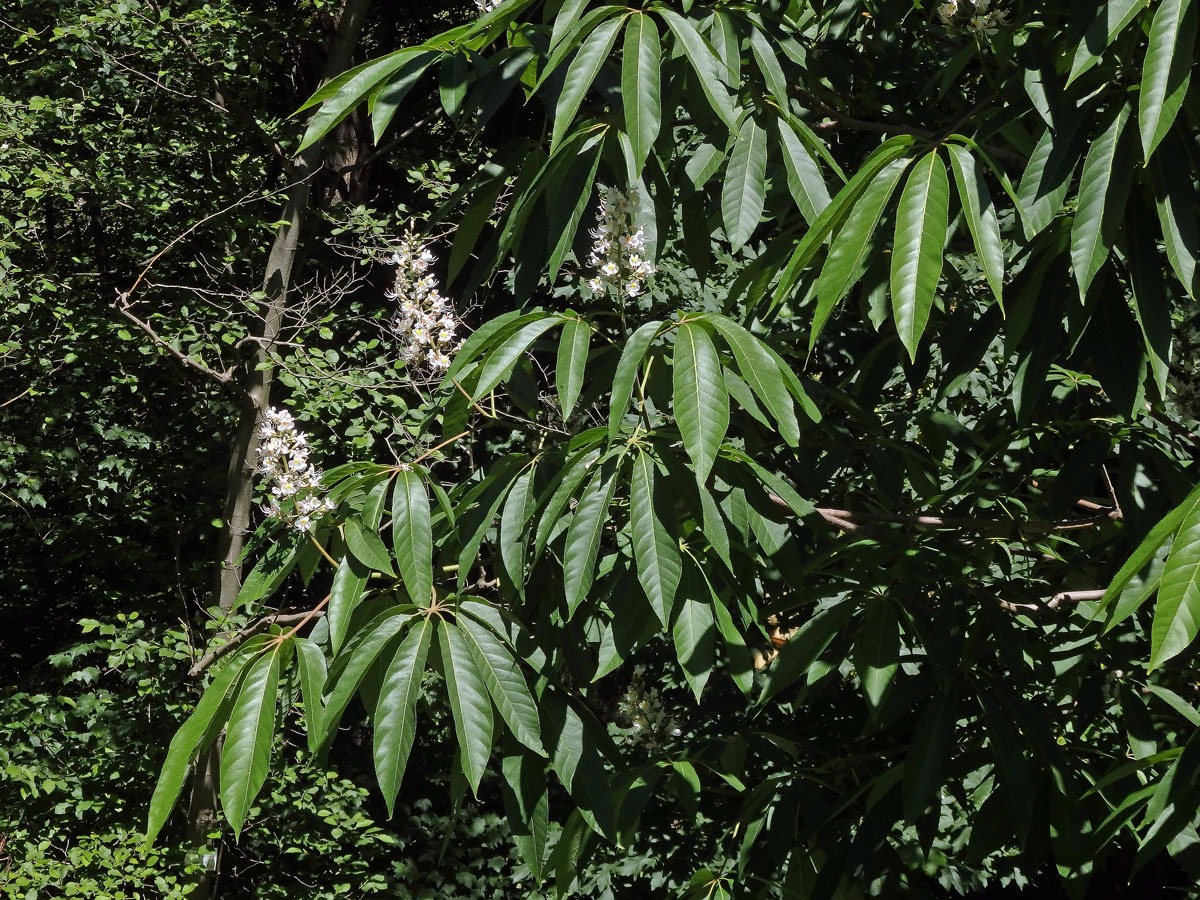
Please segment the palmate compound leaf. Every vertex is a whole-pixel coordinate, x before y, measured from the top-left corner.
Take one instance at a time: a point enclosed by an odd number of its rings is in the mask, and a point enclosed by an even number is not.
[[[1200,631],[1200,500],[1196,500],[1184,514],[1162,573],[1151,632],[1151,655],[1148,669],[1153,670],[1188,647]]]
[[[901,342],[914,360],[922,334],[928,321],[943,265],[943,250],[947,237],[949,190],[946,168],[935,149],[913,165],[899,201],[891,268],[891,287],[893,314]]]
[[[432,616],[422,616],[399,644],[383,676],[373,714],[374,733],[373,754],[377,778],[390,818],[415,737],[415,724],[423,674],[435,624]]]
[[[515,738],[531,750],[543,757],[547,755],[542,745],[538,710],[516,660],[508,647],[486,626],[469,615],[457,618],[457,625],[476,664],[495,707]]]
[[[697,482],[703,484],[707,479],[729,424],[729,400],[721,366],[712,340],[704,326],[694,322],[685,322],[679,326],[674,348],[673,369],[673,407],[685,449],[694,463]]]
[[[150,802],[145,841],[147,845],[151,844],[161,829],[175,804],[190,766],[201,747],[205,733],[216,735],[229,713],[238,679],[244,674],[267,637],[261,634],[246,642],[238,653],[221,667],[188,718],[171,740],[163,766]]]
[[[438,628],[438,635],[442,672],[445,679],[460,752],[460,761],[465,775],[473,793],[478,797],[479,785],[491,753],[494,725],[491,702],[481,673],[471,653],[466,639],[455,624],[445,624]]]
[[[222,810],[234,833],[235,838],[239,836],[252,803],[265,783],[274,733],[281,649],[277,646],[265,651],[251,663],[240,685],[226,729],[226,737],[222,748],[220,774],[220,795]]]
[[[664,629],[668,625],[682,569],[678,545],[655,505],[655,491],[656,469],[654,461],[648,453],[638,452],[632,462],[629,508],[634,554],[638,579]]]
[[[397,471],[393,497],[392,516],[393,540],[402,580],[410,598],[420,606],[430,602],[433,589],[433,543],[430,505],[423,472],[413,469]]]

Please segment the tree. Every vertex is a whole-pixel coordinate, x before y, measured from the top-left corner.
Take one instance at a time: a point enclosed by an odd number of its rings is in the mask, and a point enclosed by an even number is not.
[[[535,884],[548,877],[565,893],[598,846],[636,844],[662,810],[719,823],[694,872],[692,895],[817,896],[908,893],[1031,880],[1055,869],[1069,894],[1081,897],[1095,873],[1122,884],[1152,865],[1192,866],[1196,790],[1192,654],[1200,601],[1191,372],[1170,350],[1191,340],[1196,250],[1195,109],[1188,92],[1196,37],[1195,2],[1105,3],[1071,17],[1019,3],[666,4],[631,6],[505,0],[474,21],[353,68],[313,94],[306,147],[366,101],[377,142],[435,82],[443,114],[489,148],[488,162],[443,207],[454,238],[404,237],[394,256],[398,346],[405,346],[424,426],[394,463],[346,462],[300,490],[284,480],[307,463],[295,421],[280,412],[267,421],[269,475],[280,499],[236,604],[256,619],[211,653],[212,684],[173,742],[149,813],[152,836],[166,819],[191,761],[225,729],[221,805],[236,838],[267,778],[278,699],[299,693],[311,751],[325,752],[356,695],[371,714],[377,783],[390,807],[401,789],[420,701],[448,705],[460,749],[448,765],[457,798],[499,769],[518,848]],[[463,304],[478,293],[485,313],[451,361],[421,316],[448,316],[432,274]],[[292,574],[316,597],[285,631],[268,602]],[[582,223],[600,207],[598,232]]]

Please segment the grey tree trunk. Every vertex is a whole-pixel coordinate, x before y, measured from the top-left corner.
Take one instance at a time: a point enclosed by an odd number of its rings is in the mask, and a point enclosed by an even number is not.
[[[293,160],[283,175],[289,186],[267,262],[263,283],[266,298],[260,325],[247,358],[242,384],[244,397],[228,469],[220,547],[220,567],[215,588],[217,605],[224,613],[232,610],[241,586],[241,558],[250,529],[254,487],[254,473],[258,444],[258,425],[269,404],[274,371],[271,352],[285,326],[293,270],[310,207],[313,178],[321,166],[322,142],[316,142]],[[196,881],[189,895],[194,900],[209,900],[215,895],[221,860],[220,847],[207,838],[217,827],[220,742],[198,759],[191,786],[186,838],[188,846],[196,849],[208,862],[207,869]],[[350,67],[371,0],[345,0],[322,75],[322,84]]]

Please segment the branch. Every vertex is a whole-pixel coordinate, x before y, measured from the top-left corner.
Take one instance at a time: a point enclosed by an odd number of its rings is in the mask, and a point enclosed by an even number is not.
[[[1002,609],[1010,613],[1039,614],[1049,610],[1054,610],[1063,604],[1089,601],[1102,599],[1106,592],[1103,588],[1090,590],[1061,592],[1056,594],[1044,603],[1017,603],[1003,600],[993,594],[993,598]]]
[[[188,677],[197,677],[222,658],[239,647],[252,637],[263,632],[273,624],[278,624],[282,626],[293,625],[298,626],[308,620],[321,617],[325,614],[322,610],[309,611],[310,612],[285,614],[274,613],[255,621],[234,634],[229,641],[206,653],[189,670]]]
[[[1122,517],[1116,509],[1106,515],[1065,521],[1013,520],[965,517],[948,517],[927,515],[907,516],[872,513],[832,508],[816,508],[815,512],[830,524],[847,531],[858,531],[865,523],[886,523],[925,528],[941,528],[972,531],[1005,532],[1017,531],[1062,532],[1098,527]],[[785,508],[790,508],[787,502],[775,495],[770,495],[772,501]]]
[[[118,293],[118,299],[111,304],[112,308],[147,334],[155,344],[168,352],[186,368],[196,371],[226,387],[232,380],[235,369],[231,368],[220,373],[179,350],[164,339],[146,322],[139,318],[130,311],[128,301],[128,294]]]

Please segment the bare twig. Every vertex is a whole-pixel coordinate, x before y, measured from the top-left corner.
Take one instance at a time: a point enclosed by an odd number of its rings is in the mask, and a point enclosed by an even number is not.
[[[832,508],[816,508],[816,512],[830,524],[848,531],[856,531],[865,523],[880,523],[899,524],[913,527],[995,532],[1061,532],[1098,527],[1120,517],[1116,510],[1106,515],[1073,520],[1053,521],[1025,520],[1027,521],[966,517],[950,517],[926,515],[909,516],[882,514]],[[771,495],[772,501],[785,508],[790,508],[787,502],[778,496]]]
[[[1039,614],[1050,610],[1054,610],[1067,603],[1082,602],[1101,599],[1107,591],[1103,589],[1079,591],[1069,591],[1057,593],[1044,603],[1021,603],[1006,601],[993,595],[994,599],[1001,609],[1014,614]]]
[[[166,351],[185,367],[198,372],[223,385],[228,385],[232,380],[235,369],[231,368],[224,371],[217,371],[176,348],[158,334],[153,327],[132,313],[127,301],[128,294],[119,294],[118,299],[111,304],[112,308],[148,335],[155,344]]]

